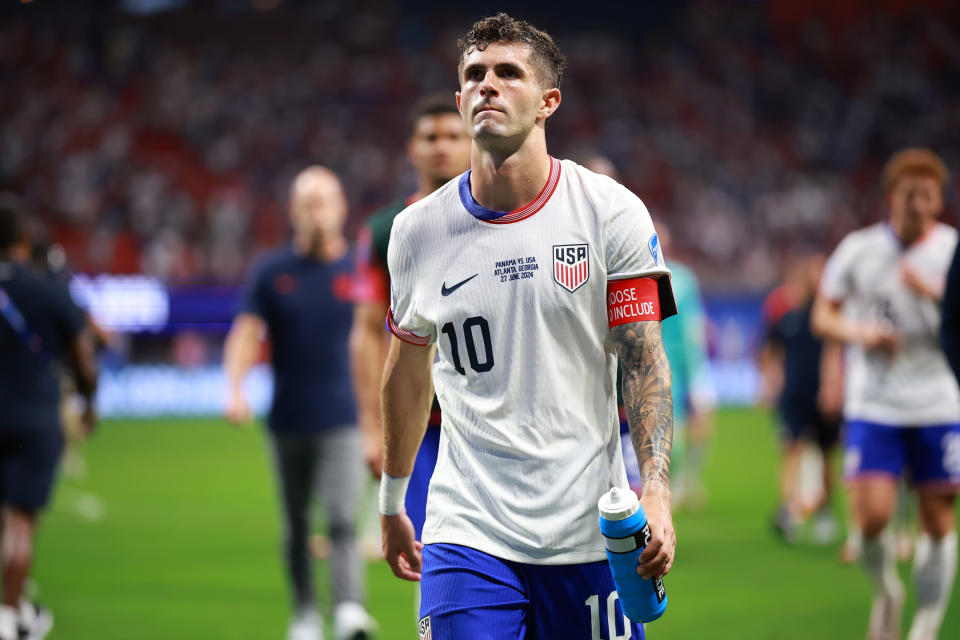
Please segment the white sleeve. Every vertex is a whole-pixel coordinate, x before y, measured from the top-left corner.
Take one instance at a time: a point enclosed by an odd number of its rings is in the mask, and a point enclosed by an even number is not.
[[[402,233],[398,232],[400,225],[394,224],[388,248],[388,268],[390,276],[390,291],[391,305],[387,320],[388,329],[396,336],[409,343],[424,346],[431,344],[435,341],[435,333],[433,325],[425,320],[419,312],[423,301],[418,300],[418,284],[421,280],[417,264],[404,241]]]
[[[653,277],[670,276],[652,220],[644,204],[637,196],[621,185],[616,184],[610,199],[609,212],[604,231],[604,246],[608,280],[615,280],[639,277]]]
[[[659,239],[648,211],[643,203],[636,195],[618,183],[614,183],[609,204],[609,211],[603,233],[603,239],[608,282],[638,278],[651,278],[657,281],[657,291],[662,319],[678,313],[670,280],[670,271],[667,267]]]
[[[855,263],[857,252],[857,244],[853,236],[846,236],[832,254],[825,265],[819,288],[822,295],[834,302],[838,303],[843,301],[855,292],[852,274],[852,268]]]

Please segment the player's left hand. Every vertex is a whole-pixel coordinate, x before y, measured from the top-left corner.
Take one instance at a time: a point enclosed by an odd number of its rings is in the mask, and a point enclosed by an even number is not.
[[[900,263],[902,281],[912,292],[921,297],[925,297],[935,301],[939,300],[942,294],[934,284],[928,281],[915,270],[904,260]]]
[[[640,501],[646,514],[652,538],[638,559],[637,573],[645,579],[661,577],[667,574],[671,568],[674,560],[676,545],[676,539],[670,506],[670,491],[661,492],[645,491]]]
[[[92,402],[88,402],[80,418],[80,422],[84,436],[89,436],[95,429],[97,424],[98,418],[95,408]]]

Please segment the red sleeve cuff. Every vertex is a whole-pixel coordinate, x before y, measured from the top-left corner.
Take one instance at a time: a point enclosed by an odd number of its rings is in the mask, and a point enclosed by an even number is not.
[[[386,322],[388,330],[396,337],[408,343],[419,346],[428,346],[430,343],[430,338],[421,336],[401,328],[395,323],[392,313],[392,309],[390,309],[386,317]]]

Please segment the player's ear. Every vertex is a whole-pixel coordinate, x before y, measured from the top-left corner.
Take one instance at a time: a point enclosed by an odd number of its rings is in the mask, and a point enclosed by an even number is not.
[[[539,113],[539,118],[545,120],[548,118],[554,113],[559,106],[561,101],[561,91],[557,88],[552,88],[544,91],[542,95],[542,104]]]
[[[457,108],[461,113],[462,115],[461,100],[461,93],[462,92],[459,91],[455,92]]]

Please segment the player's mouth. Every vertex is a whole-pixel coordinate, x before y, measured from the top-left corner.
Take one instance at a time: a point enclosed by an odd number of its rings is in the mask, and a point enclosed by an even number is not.
[[[502,110],[496,108],[489,104],[483,104],[476,108],[474,112],[475,116],[485,112],[502,112]]]

